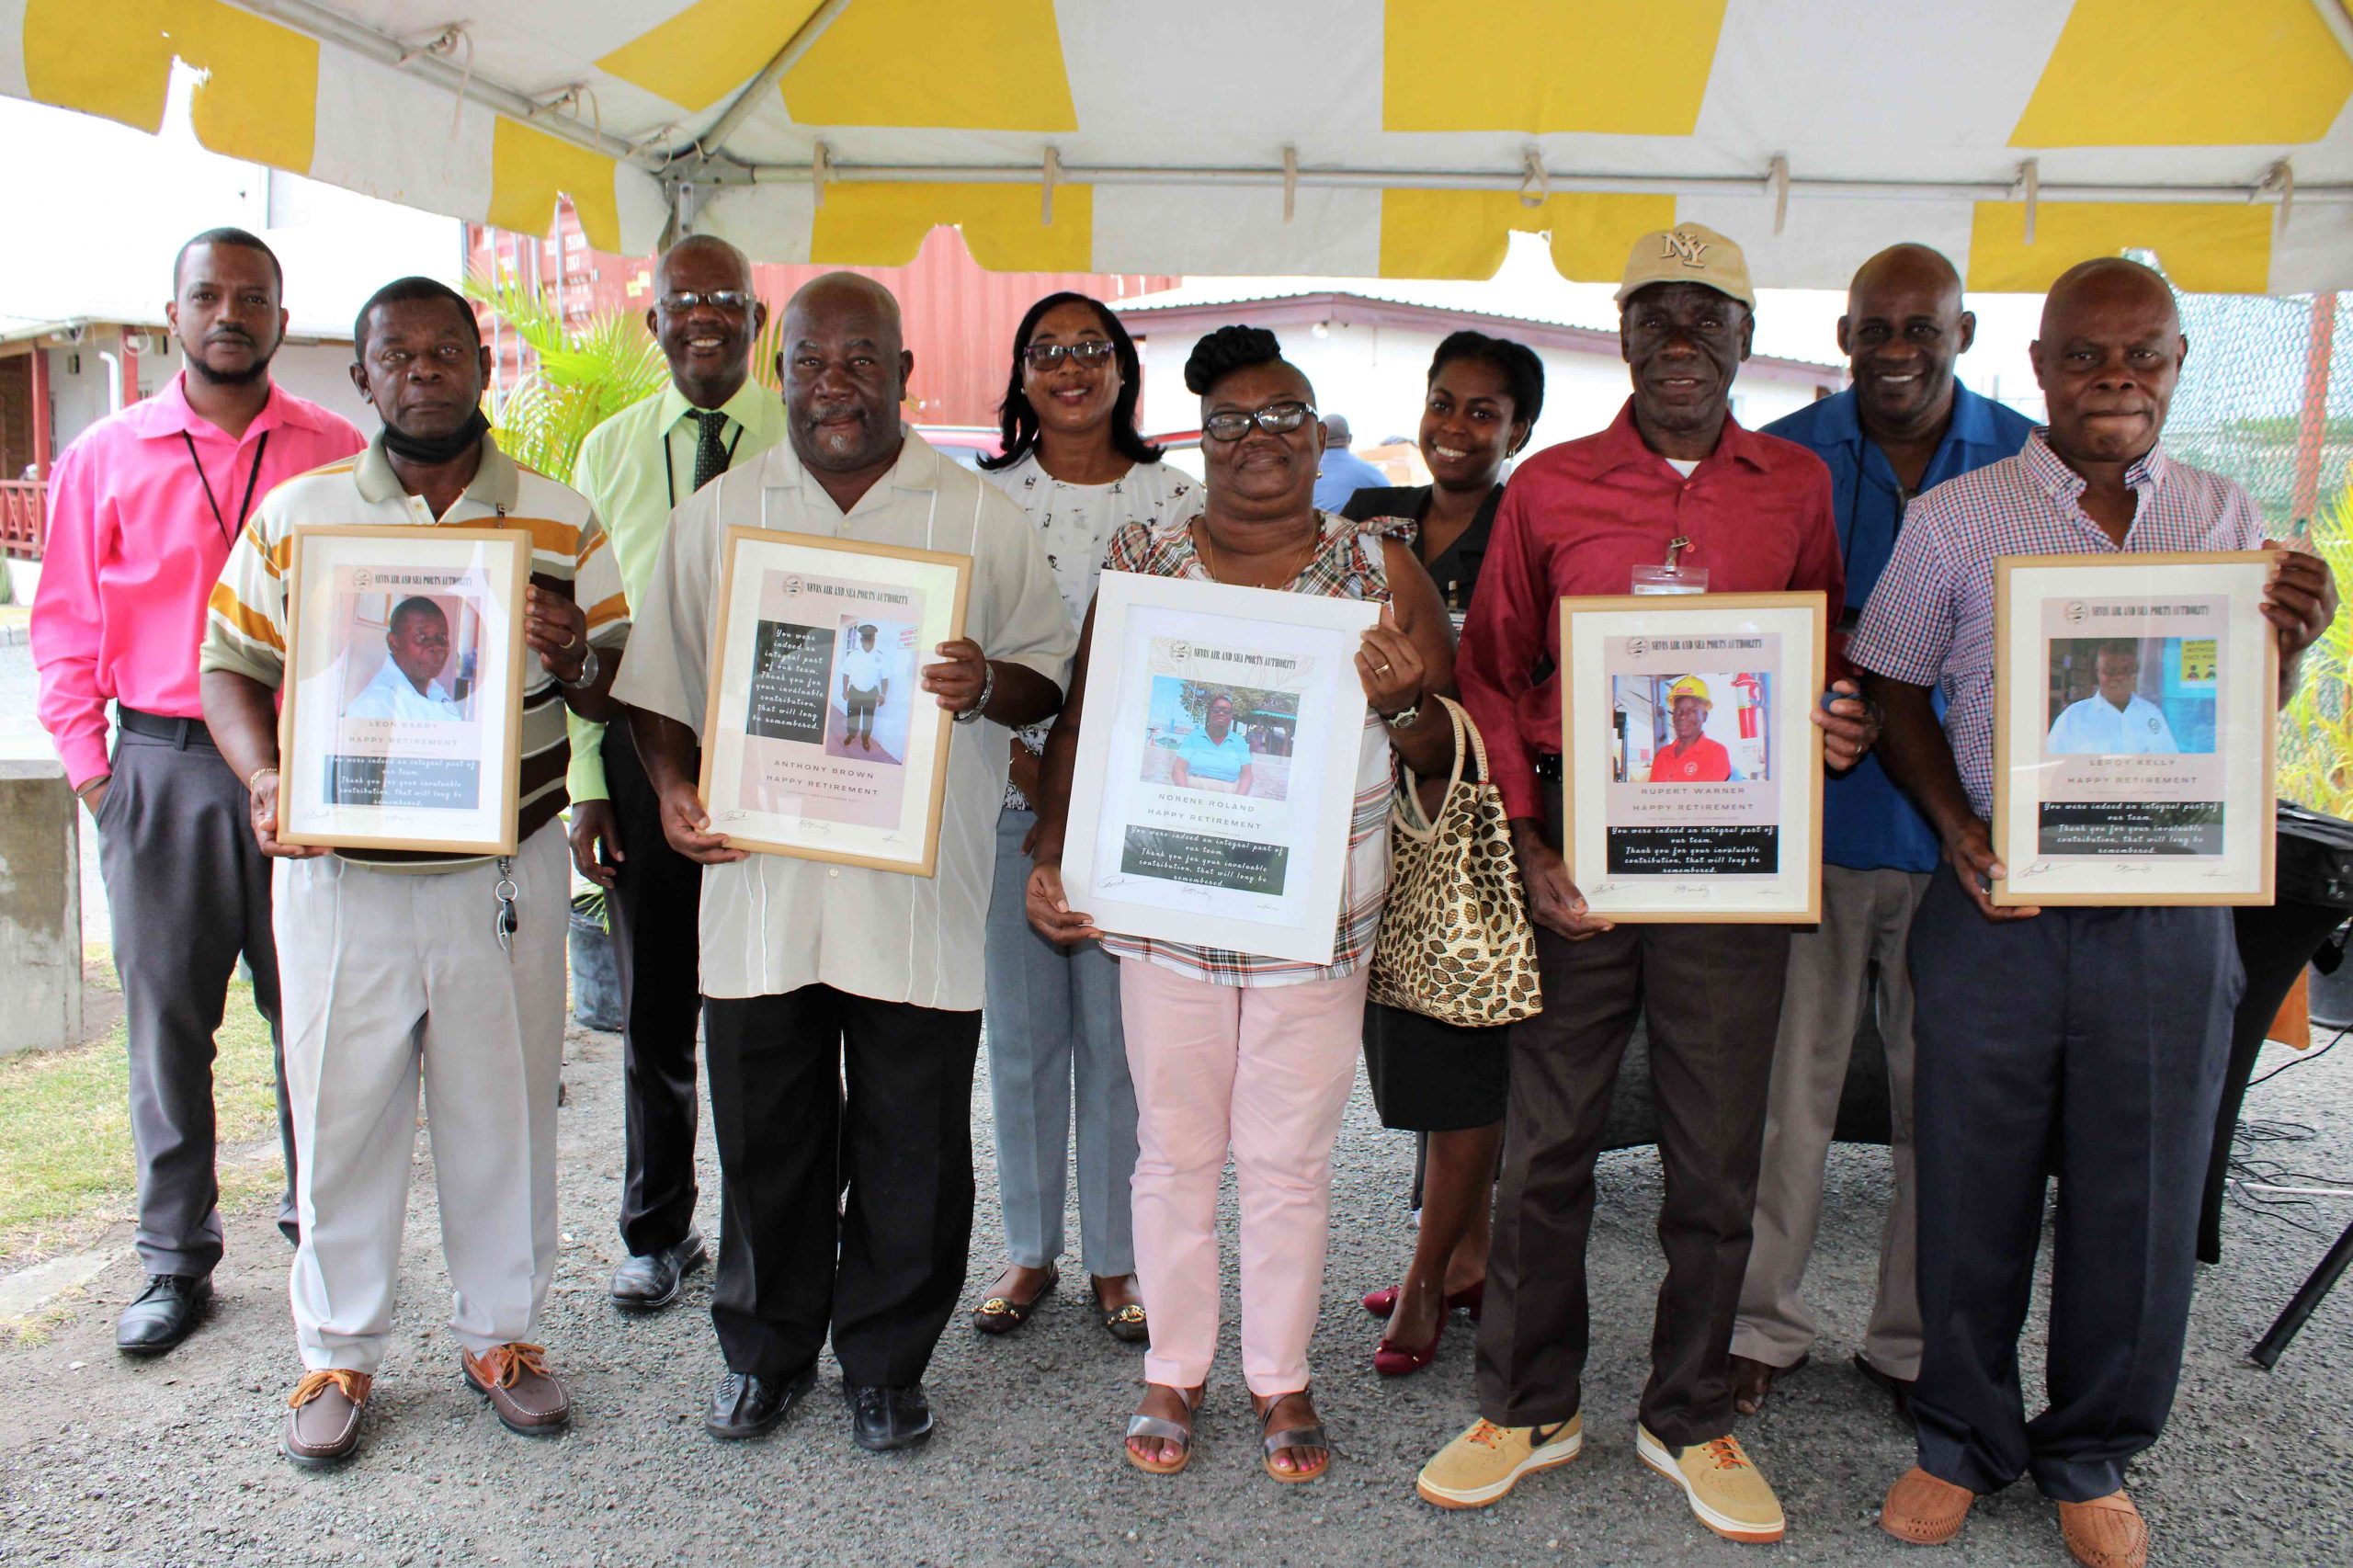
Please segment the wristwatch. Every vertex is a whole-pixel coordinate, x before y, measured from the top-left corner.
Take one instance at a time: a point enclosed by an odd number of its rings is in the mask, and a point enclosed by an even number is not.
[[[1393,731],[1402,731],[1412,727],[1417,721],[1421,710],[1419,700],[1393,713],[1383,716],[1383,722]]]
[[[984,676],[976,700],[971,708],[954,714],[954,722],[961,724],[976,722],[983,716],[983,712],[993,694],[994,683],[994,664],[984,661]]]
[[[593,685],[599,674],[601,666],[597,649],[593,644],[588,644],[580,675],[576,679],[567,681],[558,676],[558,684],[566,689],[578,690]]]

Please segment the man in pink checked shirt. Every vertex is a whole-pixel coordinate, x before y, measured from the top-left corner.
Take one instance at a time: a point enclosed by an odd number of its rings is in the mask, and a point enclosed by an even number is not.
[[[199,1323],[223,1246],[214,1163],[213,1042],[240,953],[252,970],[254,1000],[278,1041],[278,972],[270,924],[270,870],[246,824],[246,788],[222,759],[202,720],[197,665],[208,600],[233,540],[260,497],[281,480],[358,452],[365,442],[350,422],[273,386],[267,369],[286,328],[280,264],[258,237],[224,227],[191,238],[177,256],[167,320],[182,345],[186,369],[161,392],[91,426],[59,456],[50,478],[48,540],[29,632],[40,679],[39,710],[75,790],[96,820],[127,1022],[132,1131],[139,1164],[137,1244],[147,1286],[119,1319],[117,1345],[125,1354],[157,1355],[175,1347]],[[278,1119],[289,1179],[278,1224],[293,1242],[293,1153],[279,1056]],[[114,701],[120,732],[109,759],[106,704]]]

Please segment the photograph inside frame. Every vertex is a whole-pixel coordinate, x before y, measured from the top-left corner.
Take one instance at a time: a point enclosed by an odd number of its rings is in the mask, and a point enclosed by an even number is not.
[[[2236,902],[2268,892],[2271,822],[2270,759],[2277,656],[2257,607],[2268,559],[2255,551],[2158,561],[2086,557],[2075,565],[2030,557],[2006,563],[1997,579],[2005,599],[1996,791],[1997,846],[2012,874],[1994,893],[1995,903]]]
[[[1805,715],[1820,683],[1821,595],[1687,597],[1670,608],[1659,597],[1563,601],[1564,734],[1573,737],[1564,785],[1564,840],[1574,879],[1593,908],[1614,918],[1806,919],[1818,888],[1818,741]]]
[[[947,754],[945,714],[919,690],[919,670],[932,647],[960,633],[970,563],[965,557],[739,528],[730,533],[720,645],[707,723],[703,788],[714,820],[745,847],[930,874]]]
[[[512,844],[514,803],[513,736],[518,694],[520,621],[516,610],[528,558],[528,540],[520,535],[404,528],[303,530],[292,568],[295,574],[295,677],[281,723],[290,781],[285,792],[288,842],[357,846],[498,850]]]
[[[1108,573],[1098,595],[1077,778],[1101,783],[1074,792],[1064,878],[1104,929],[1144,937],[1165,937],[1311,962],[1328,962],[1336,920],[1366,710],[1353,660],[1362,629],[1379,611],[1362,603]]]

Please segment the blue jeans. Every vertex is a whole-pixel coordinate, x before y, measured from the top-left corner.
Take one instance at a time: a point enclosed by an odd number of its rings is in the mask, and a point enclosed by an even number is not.
[[[1078,1190],[1085,1262],[1089,1274],[1112,1278],[1134,1272],[1130,1187],[1137,1155],[1137,1111],[1121,1029],[1118,961],[1091,941],[1068,949],[1050,943],[1029,926],[1024,895],[1030,864],[1020,845],[1036,822],[1034,813],[1006,809],[1000,816],[997,856],[986,927],[985,1013],[997,1159],[1008,1257],[1015,1265],[1040,1269],[1057,1260],[1064,1249],[1064,1212],[1074,1081],[1076,1092]]]

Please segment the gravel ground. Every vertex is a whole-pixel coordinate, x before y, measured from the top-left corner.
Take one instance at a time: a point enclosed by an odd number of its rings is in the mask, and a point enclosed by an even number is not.
[[[665,1316],[624,1320],[607,1304],[621,1131],[617,1040],[575,1033],[562,1125],[564,1251],[543,1335],[576,1400],[571,1434],[538,1442],[507,1435],[460,1381],[438,1307],[444,1299],[429,1159],[420,1153],[405,1243],[404,1294],[361,1459],[336,1473],[295,1472],[275,1452],[283,1394],[299,1373],[285,1307],[285,1251],[260,1208],[233,1215],[213,1321],[172,1357],[132,1363],[111,1349],[111,1316],[140,1284],[127,1261],[101,1275],[47,1340],[0,1353],[0,1561],[166,1563],[829,1562],[851,1559],[914,1563],[1451,1562],[1730,1564],[1759,1554],[1713,1539],[1632,1455],[1631,1428],[1659,1264],[1651,1228],[1659,1185],[1654,1156],[1631,1150],[1605,1161],[1592,1258],[1597,1306],[1586,1456],[1482,1513],[1443,1514],[1412,1497],[1414,1470],[1471,1415],[1472,1338],[1459,1319],[1432,1369],[1392,1383],[1369,1369],[1375,1329],[1354,1298],[1392,1277],[1408,1249],[1410,1142],[1379,1130],[1360,1085],[1338,1151],[1332,1264],[1316,1346],[1319,1400],[1338,1448],[1332,1474],[1318,1485],[1278,1487],[1261,1474],[1229,1326],[1191,1471],[1172,1481],[1143,1477],[1120,1461],[1119,1433],[1141,1374],[1137,1353],[1108,1339],[1068,1288],[1018,1335],[988,1341],[952,1323],[927,1381],[942,1425],[926,1450],[878,1458],[850,1446],[829,1358],[819,1398],[762,1443],[721,1446],[699,1430],[699,1405],[720,1366],[707,1320],[709,1273]],[[2268,1564],[2353,1562],[2353,1444],[2342,1425],[2353,1285],[2336,1293],[2274,1374],[2252,1369],[2243,1352],[2325,1245],[2278,1218],[2234,1211],[2227,1263],[2205,1278],[2172,1430],[2135,1472],[2164,1562]],[[1793,1520],[1782,1562],[1878,1563],[1899,1554],[1873,1525],[1884,1485],[1909,1462],[1909,1439],[1846,1364],[1865,1317],[1886,1153],[1843,1147],[1835,1156],[1814,1289],[1829,1320],[1826,1342],[1744,1433]],[[2353,1049],[2257,1089],[2249,1114],[2310,1125],[2312,1142],[2265,1147],[2303,1171],[2353,1173]],[[1943,1564],[2065,1563],[2051,1512],[2022,1486],[1982,1505]],[[984,1079],[973,1101],[982,1202],[970,1298],[995,1267],[996,1226]],[[716,1181],[705,1137],[703,1227],[716,1224]],[[2303,1216],[2335,1233],[2353,1210],[2322,1203]]]

